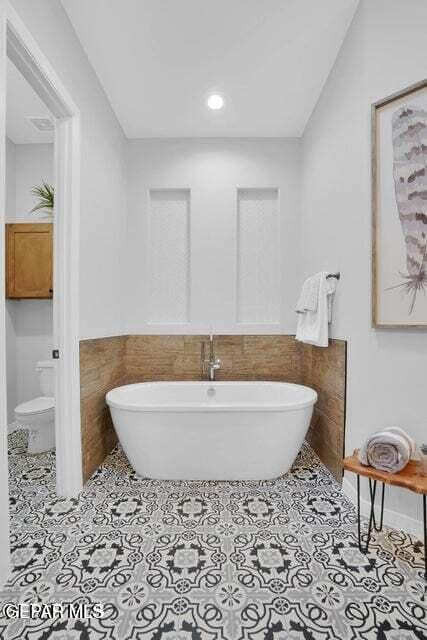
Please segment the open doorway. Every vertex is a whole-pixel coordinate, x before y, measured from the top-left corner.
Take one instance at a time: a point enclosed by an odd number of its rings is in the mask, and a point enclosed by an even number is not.
[[[53,186],[54,190],[53,259],[52,263],[53,279],[53,334],[52,345],[56,358],[54,379],[55,415],[56,487],[58,495],[75,496],[82,487],[80,431],[79,356],[78,325],[78,283],[79,247],[80,185],[80,115],[77,107],[27,29],[12,7],[7,5],[7,59],[14,65],[33,90],[51,117],[54,128]],[[6,82],[6,100],[9,88]]]
[[[11,6],[7,4],[6,27],[7,57],[30,85],[51,115],[54,123],[55,135],[53,170],[53,182],[55,197],[53,236],[53,296],[52,300],[53,322],[53,332],[52,345],[59,357],[56,362],[54,391],[55,405],[56,493],[62,496],[76,496],[82,486],[80,423],[78,313],[79,220],[80,212],[80,116],[78,108],[46,58],[19,17]],[[8,459],[6,446],[8,423],[7,407],[6,342],[5,318],[6,314],[6,263],[4,259],[0,262],[0,281],[1,285],[0,304],[0,351],[2,355],[0,363],[0,469],[1,473],[0,508],[3,516],[0,522],[0,581],[7,575],[9,566],[7,473]],[[6,197],[5,189],[6,107],[3,97],[8,91],[3,64],[0,71],[1,84],[6,86],[0,100],[0,132],[3,138],[0,168],[0,236],[4,257],[5,249]],[[0,57],[6,55],[6,48],[0,48]]]
[[[6,365],[10,511],[11,515],[26,505],[37,493],[45,496],[56,491],[55,454],[55,361],[52,357],[54,341],[53,329],[54,267],[53,253],[54,223],[54,169],[55,119],[32,87],[9,58],[6,67],[6,228]]]

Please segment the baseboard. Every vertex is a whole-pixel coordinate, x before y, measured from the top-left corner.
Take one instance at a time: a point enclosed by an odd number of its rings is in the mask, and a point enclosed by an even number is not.
[[[395,529],[397,528],[396,523],[398,523],[398,528],[410,534],[415,536],[419,539],[422,539],[423,533],[423,526],[422,521],[416,519],[398,512],[385,508],[384,509],[384,524],[389,527]],[[342,487],[343,492],[351,501],[356,507],[357,503],[357,494],[356,489],[347,477],[344,476]],[[360,504],[362,516],[368,517],[370,510],[370,504],[368,500],[361,498]],[[387,502],[385,499],[385,506]]]

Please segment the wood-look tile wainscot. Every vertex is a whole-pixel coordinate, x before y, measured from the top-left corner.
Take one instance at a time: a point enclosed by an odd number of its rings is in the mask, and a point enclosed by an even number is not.
[[[301,380],[301,345],[295,341],[294,336],[284,335],[258,336],[223,335],[214,337],[214,346],[215,356],[221,359],[221,368],[216,374],[216,380],[271,380],[297,382]],[[126,361],[128,382],[156,380],[201,380],[204,376],[202,368],[202,350],[204,345],[206,357],[209,353],[208,336],[128,336],[126,340]]]
[[[84,479],[88,478],[114,446],[117,440],[105,402],[105,393],[115,386],[145,381],[176,380],[200,380],[206,377],[202,364],[203,348],[207,357],[209,353],[209,336],[183,335],[133,335],[116,338],[106,338],[81,342],[80,352],[82,399],[82,438]],[[315,412],[310,432],[310,440],[325,462],[337,477],[341,477],[337,470],[336,452],[339,447],[334,445],[331,456],[329,443],[337,440],[341,443],[344,437],[344,398],[345,380],[340,383],[338,378],[345,370],[345,350],[335,341],[326,349],[305,348],[290,335],[223,335],[214,337],[215,356],[221,359],[221,368],[216,375],[216,380],[268,380],[310,384],[319,392],[319,410]],[[329,442],[324,449],[319,445],[324,433]],[[332,376],[332,369],[336,364],[336,377]]]
[[[80,370],[82,465],[84,482],[90,478],[93,473],[102,463],[117,443],[117,437],[112,422],[109,410],[105,402],[105,395],[112,388],[126,383],[126,368],[125,364],[126,342],[125,336],[95,339],[80,341]]]
[[[331,340],[327,349],[303,344],[302,353],[302,383],[315,389],[318,394],[318,400],[315,407],[310,428],[306,439],[324,463],[334,475],[338,482],[342,483],[342,460],[344,455],[345,437],[346,370],[347,348],[347,341],[337,340]]]

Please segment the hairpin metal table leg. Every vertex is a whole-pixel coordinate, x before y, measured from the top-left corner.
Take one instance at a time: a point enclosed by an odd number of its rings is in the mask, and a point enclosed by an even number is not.
[[[374,513],[375,505],[375,500],[377,481],[374,479],[372,487],[370,485],[370,500],[371,502],[370,507],[370,511],[368,529],[366,545],[362,553],[367,554],[371,537],[372,529],[375,525],[375,517]]]
[[[361,475],[357,474],[357,514],[358,536],[358,543],[359,551],[362,552],[361,537],[361,528],[360,507],[360,476]]]
[[[383,482],[382,491],[379,526],[377,523],[375,516],[375,501],[377,481],[369,479],[370,509],[369,520],[366,544],[362,545],[361,523],[360,504],[360,477],[357,473],[357,507],[358,529],[358,544],[360,552],[364,554],[368,553],[369,544],[371,539],[372,529],[378,532],[382,531],[383,524],[384,508],[385,486]]]
[[[426,494],[423,494],[423,514],[424,536],[424,577],[426,581],[427,579],[427,506],[426,504],[427,498]]]
[[[385,488],[385,484],[383,481],[382,486],[381,506],[380,509],[380,522],[378,527],[376,521],[375,513],[373,511],[373,527],[376,532],[381,532],[383,527],[384,508]],[[372,504],[373,497],[372,496],[372,481],[369,477],[369,483],[371,503]]]

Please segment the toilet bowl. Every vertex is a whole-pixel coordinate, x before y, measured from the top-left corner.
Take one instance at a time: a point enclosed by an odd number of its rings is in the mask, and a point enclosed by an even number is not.
[[[39,377],[40,388],[42,395],[19,405],[15,409],[15,419],[20,428],[29,429],[28,450],[28,454],[38,454],[53,449],[55,445],[55,409],[54,386],[54,361],[39,361],[36,366],[36,371]]]

